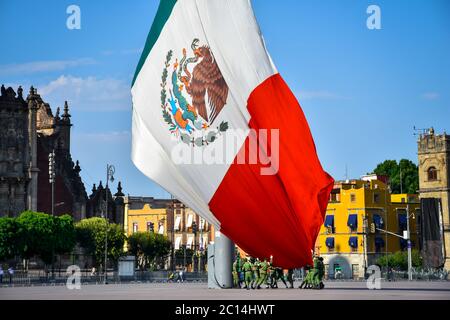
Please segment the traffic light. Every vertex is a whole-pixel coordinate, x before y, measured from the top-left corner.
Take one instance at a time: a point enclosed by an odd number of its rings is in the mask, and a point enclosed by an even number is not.
[[[197,231],[197,226],[196,222],[193,222],[192,227],[192,232],[195,234]]]
[[[370,233],[375,233],[376,231],[375,223],[371,223],[370,226]]]

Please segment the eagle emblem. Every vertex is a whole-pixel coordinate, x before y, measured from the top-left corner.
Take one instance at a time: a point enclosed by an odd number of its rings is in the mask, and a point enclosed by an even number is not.
[[[191,51],[188,55],[186,48],[181,49],[181,60],[172,61],[173,53],[172,49],[167,53],[161,80],[161,103],[163,119],[168,125],[171,133],[185,143],[195,146],[203,146],[212,143],[223,133],[228,130],[228,122],[223,121],[215,127],[214,122],[225,106],[227,101],[229,89],[213,55],[210,48],[205,45],[199,47],[199,39],[194,39],[191,44]]]

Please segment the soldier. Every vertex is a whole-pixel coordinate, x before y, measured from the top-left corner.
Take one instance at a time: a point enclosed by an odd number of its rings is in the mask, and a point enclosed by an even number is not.
[[[294,270],[292,269],[287,269],[289,270],[285,270],[285,278],[286,280],[289,284],[289,288],[294,288],[294,283],[293,274]]]
[[[233,287],[236,288],[240,288],[239,279],[239,275],[237,271],[237,266],[238,262],[236,259],[233,264],[232,270],[233,282]]]
[[[239,288],[241,288],[244,280],[244,275],[242,270],[243,260],[240,255],[239,253],[236,260],[237,262],[237,272]]]
[[[257,284],[259,281],[260,274],[259,276],[260,261],[259,258],[256,258],[256,259],[252,266],[253,278],[253,282],[252,280],[251,287],[252,289],[256,289]]]
[[[322,256],[318,258],[317,267],[317,285],[319,289],[323,289],[324,287],[324,285],[322,281],[324,276],[325,270]]]
[[[271,259],[268,266],[268,280],[269,286],[270,288],[274,288],[275,278],[275,268],[272,263],[273,259],[271,257]]]
[[[267,275],[269,267],[269,263],[267,260],[267,258],[265,258],[263,262],[260,263],[259,270],[259,279],[257,285],[257,289],[261,289],[261,285],[267,282]],[[268,288],[268,287],[269,286],[265,287]]]
[[[249,259],[245,257],[244,261],[243,268],[245,284],[245,289],[250,290],[250,286],[252,281],[252,265]]]
[[[311,275],[313,273],[310,273],[310,267],[308,264],[304,269],[306,273],[304,276],[303,280],[299,287],[299,289],[303,289],[304,288],[306,289],[309,284]]]
[[[281,280],[286,287],[287,289],[288,287],[284,277],[283,270],[283,269],[279,267],[275,267],[274,270],[272,278],[272,285],[271,283],[272,288],[278,288],[278,280]]]

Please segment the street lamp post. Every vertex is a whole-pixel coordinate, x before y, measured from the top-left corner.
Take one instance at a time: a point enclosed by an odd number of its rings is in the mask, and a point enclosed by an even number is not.
[[[406,209],[407,219],[407,240],[408,260],[408,277],[409,281],[412,281],[412,257],[411,250],[412,244],[411,246],[410,227],[410,221],[409,223],[410,218],[409,209],[409,205],[407,205],[407,211]]]
[[[172,207],[172,215],[173,219],[172,232],[172,272],[175,272],[176,263],[175,258],[175,224],[176,220],[175,213],[175,201],[173,196],[171,193]]]
[[[50,154],[49,152],[49,182],[51,185],[51,210],[52,218],[54,215],[54,185],[56,176],[55,169],[55,153],[54,148]],[[52,242],[52,277],[53,279],[55,275],[54,272],[54,245]]]
[[[109,224],[108,215],[108,191],[109,181],[114,182],[115,167],[112,165],[107,164],[107,177],[105,191],[105,220],[106,224],[105,241],[105,245],[104,266],[104,284],[107,284],[107,250],[108,246],[107,244]]]
[[[54,150],[50,153],[49,154],[49,182],[51,185],[51,213],[53,217],[54,215],[54,186],[56,174],[55,171],[55,152]]]

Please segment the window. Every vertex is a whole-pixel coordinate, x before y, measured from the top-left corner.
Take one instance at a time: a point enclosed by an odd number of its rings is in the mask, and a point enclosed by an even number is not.
[[[194,236],[189,236],[187,239],[187,244],[186,248],[188,249],[192,249],[193,248]]]
[[[158,233],[162,235],[164,234],[164,225],[162,222],[159,226]]]
[[[350,237],[349,240],[349,245],[351,248],[353,253],[354,252],[358,250],[358,237]]]
[[[427,172],[428,174],[428,181],[436,181],[437,179],[437,169],[434,167],[430,167]]]
[[[357,214],[351,214],[348,216],[348,220],[347,224],[352,232],[358,231],[357,230]]]
[[[179,216],[177,216],[175,220],[174,230],[179,230],[180,228],[181,217]]]
[[[181,236],[177,236],[175,240],[175,250],[179,250],[180,248],[180,246],[182,238]]]
[[[205,226],[205,220],[202,218],[200,218],[199,226],[199,230],[204,230]]]
[[[385,246],[384,239],[380,237],[376,237],[375,240],[375,251],[377,252],[381,252],[382,248]]]
[[[375,224],[376,228],[381,229],[383,229],[384,225],[384,222],[382,217],[378,214],[374,214],[373,217],[373,223]]]
[[[133,233],[139,232],[138,231],[138,223],[133,223]]]
[[[381,196],[377,193],[374,193],[373,197],[374,195],[374,203],[379,203],[380,197]]]
[[[359,277],[359,265],[357,264],[352,264],[352,275],[353,279],[358,279]]]
[[[147,222],[147,232],[154,232],[154,223],[152,222]]]
[[[186,227],[189,228],[192,226],[193,220],[193,216],[194,215],[190,214],[188,215],[188,219]]]
[[[200,245],[199,243],[200,250],[204,250],[208,245],[208,237],[207,235],[203,235],[203,237],[200,237]]]
[[[328,249],[328,252],[333,252],[334,250],[335,245],[334,238],[332,237],[327,237],[326,240],[326,245]]]
[[[356,202],[356,195],[352,193],[351,195],[350,193],[350,201],[352,202]]]
[[[325,218],[324,226],[329,230],[326,230],[330,233],[334,233],[334,215],[326,215]]]
[[[399,232],[401,233],[406,230],[407,230],[407,217],[406,213],[399,213],[398,216]]]

